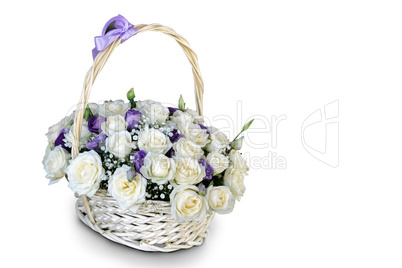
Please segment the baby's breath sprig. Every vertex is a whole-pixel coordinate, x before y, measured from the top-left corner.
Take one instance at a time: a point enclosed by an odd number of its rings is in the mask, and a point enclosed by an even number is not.
[[[170,200],[169,196],[173,189],[173,186],[169,183],[158,185],[157,183],[153,183],[150,179],[147,183],[146,194],[146,199],[149,200],[155,200],[170,201]]]

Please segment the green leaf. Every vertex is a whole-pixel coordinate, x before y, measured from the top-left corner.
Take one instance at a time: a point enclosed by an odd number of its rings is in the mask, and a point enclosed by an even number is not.
[[[93,115],[88,105],[87,106],[85,110],[83,118],[88,121],[88,119],[92,117]]]
[[[67,124],[66,128],[69,129],[71,128],[74,122],[69,122],[71,123]]]
[[[184,111],[185,107],[184,99],[183,98],[181,94],[179,100],[178,104],[178,108],[183,111]]]

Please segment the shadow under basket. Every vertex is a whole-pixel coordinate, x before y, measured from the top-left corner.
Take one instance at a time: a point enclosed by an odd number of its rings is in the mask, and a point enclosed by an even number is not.
[[[95,225],[91,222],[87,214],[82,198],[79,198],[76,203],[76,212],[81,221],[98,233],[111,240],[129,247],[145,251],[149,251],[170,252],[202,245],[204,239],[207,235],[207,229],[215,214],[209,214],[198,222],[194,221],[183,223],[177,223],[171,215],[171,206],[169,202],[161,201],[145,202],[135,214],[128,211],[122,211],[116,201],[104,190],[99,190],[92,198],[88,199],[92,215],[95,221]]]

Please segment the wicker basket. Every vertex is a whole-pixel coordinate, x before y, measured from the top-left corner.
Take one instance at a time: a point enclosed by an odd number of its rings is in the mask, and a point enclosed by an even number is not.
[[[177,223],[171,216],[170,202],[160,201],[145,202],[137,213],[123,212],[114,199],[103,190],[100,190],[90,199],[85,196],[80,196],[76,204],[76,211],[81,221],[103,236],[115,242],[134,248],[146,251],[152,251],[169,252],[201,245],[207,234],[206,230],[214,215],[208,215],[202,220],[197,222]],[[113,51],[122,43],[119,37],[104,50],[100,52],[94,60],[93,65],[86,74],[82,93],[76,109],[74,134],[75,138],[72,147],[72,158],[76,157],[79,152],[80,131],[83,121],[83,113],[88,102],[92,85]],[[134,25],[138,32],[137,34],[148,31],[154,31],[163,33],[174,38],[184,51],[192,67],[195,86],[195,96],[197,111],[202,116],[203,94],[203,82],[199,69],[197,56],[184,38],[168,27],[157,24],[149,25]]]

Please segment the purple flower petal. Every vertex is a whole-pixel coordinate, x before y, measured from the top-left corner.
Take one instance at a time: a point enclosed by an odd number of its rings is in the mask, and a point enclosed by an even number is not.
[[[197,161],[205,167],[205,171],[206,175],[204,178],[205,179],[210,180],[212,179],[212,175],[214,171],[213,167],[207,163],[205,158],[202,158]]]
[[[63,129],[62,131],[56,139],[55,142],[55,147],[60,146],[66,150],[70,153],[71,153],[71,148],[65,146],[65,142],[63,141],[65,138],[65,133],[67,132],[63,132]]]
[[[180,109],[172,107],[168,107],[170,114],[171,117],[174,113],[175,112]]]
[[[141,118],[141,112],[140,112],[136,110],[129,110],[126,112],[125,119],[128,124],[127,129],[128,131],[132,131],[131,130],[138,127],[139,122]]]
[[[126,174],[127,174],[127,180],[130,182],[134,181],[133,180],[136,175],[136,171],[132,169],[129,169]]]
[[[146,155],[146,152],[142,150],[138,151],[133,155],[134,157],[133,161],[135,166],[136,171],[139,172],[140,172],[140,168],[142,167],[144,163],[144,159]]]
[[[233,141],[230,145],[232,148],[232,149],[239,150],[242,148],[242,144],[244,139],[244,136],[242,136],[242,137]]]
[[[205,185],[201,184],[197,186],[199,187],[198,188],[200,192],[206,193],[206,189]]]
[[[92,140],[86,143],[86,147],[89,151],[90,150],[98,151],[100,147],[105,146],[105,142],[107,137],[106,136],[104,133],[102,133],[98,136],[97,136]]]
[[[201,129],[205,129],[207,134],[211,134],[210,133],[207,128],[208,127],[206,127],[203,125],[199,123],[197,124],[199,125]]]
[[[170,137],[169,138],[172,143],[177,142],[181,137],[182,139],[183,135],[178,133],[178,130],[176,129],[175,128],[172,132],[173,135]]]
[[[175,154],[175,152],[173,148],[170,148],[166,154],[165,155],[170,158],[172,158]]]
[[[89,118],[88,123],[88,130],[93,133],[98,133],[102,132],[101,128],[102,122],[103,124],[106,120],[106,118],[102,116],[98,115],[96,115]]]

